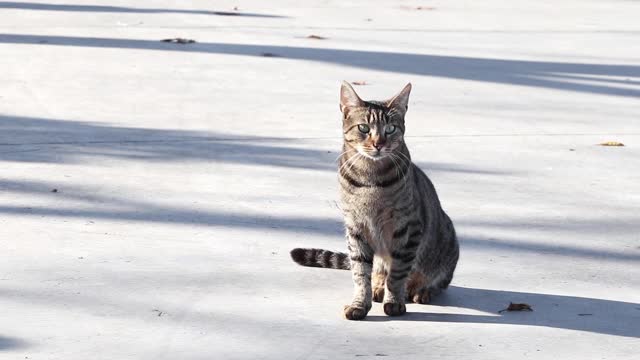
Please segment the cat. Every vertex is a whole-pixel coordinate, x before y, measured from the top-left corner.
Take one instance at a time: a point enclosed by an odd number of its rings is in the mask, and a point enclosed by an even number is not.
[[[340,109],[342,113],[343,151],[339,159],[339,181],[348,249],[348,254],[319,249],[293,249],[290,254],[293,260],[303,266],[319,267],[351,270],[354,284],[353,301],[344,307],[344,316],[351,321],[364,319],[372,306],[372,301],[382,302],[384,312],[391,317],[406,313],[405,301],[427,303],[451,282],[459,256],[459,247],[453,223],[442,208],[433,185],[424,172],[412,163],[409,151],[404,141],[405,123],[411,84],[407,84],[397,95],[386,101],[363,101],[347,82],[342,82],[340,94]]]

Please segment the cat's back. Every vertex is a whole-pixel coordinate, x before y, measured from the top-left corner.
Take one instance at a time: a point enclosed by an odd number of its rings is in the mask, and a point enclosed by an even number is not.
[[[436,208],[440,208],[440,203],[435,187],[430,179],[424,171],[419,167],[415,163],[411,163],[415,189],[421,200],[428,203]]]

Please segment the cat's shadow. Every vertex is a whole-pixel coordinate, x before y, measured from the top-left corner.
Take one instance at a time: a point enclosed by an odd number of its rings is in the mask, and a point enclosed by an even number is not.
[[[382,315],[370,315],[365,318],[369,321],[416,321],[466,323],[510,324],[514,325],[537,326],[566,329],[637,338],[640,337],[640,304],[636,303],[591,298],[482,289],[452,286],[440,295],[429,305],[409,305],[405,315],[397,317],[389,317]],[[510,312],[498,312],[508,306],[510,302],[517,303],[530,304],[534,311]],[[482,314],[458,314],[456,308],[474,309]],[[452,312],[442,312],[443,307],[452,307]],[[438,307],[438,312],[433,312],[434,307]]]

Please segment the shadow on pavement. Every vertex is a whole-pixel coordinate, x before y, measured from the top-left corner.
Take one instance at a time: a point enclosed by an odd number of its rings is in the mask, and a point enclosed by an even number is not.
[[[631,65],[571,63],[498,59],[389,52],[283,46],[234,44],[226,43],[197,43],[187,46],[163,43],[156,40],[129,39],[17,34],[0,34],[0,43],[110,48],[158,50],[264,57],[264,61],[276,61],[280,58],[320,62],[382,71],[506,84],[629,97],[640,97],[640,88],[636,82],[640,75],[640,66]]]
[[[99,5],[51,4],[43,3],[21,2],[3,2],[0,2],[0,9],[16,9],[27,10],[50,11],[81,12],[101,12],[124,13],[138,13],[147,14],[170,13],[182,14],[205,15],[236,16],[270,18],[284,18],[283,16],[264,14],[249,13],[237,11],[218,11],[196,10],[171,9],[153,8],[139,8]]]
[[[7,194],[17,197],[21,195],[55,199],[58,206],[47,206],[26,204],[0,204],[0,214],[39,217],[53,217],[98,220],[120,220],[140,222],[250,229],[251,230],[282,231],[335,237],[337,243],[343,244],[343,224],[337,209],[335,218],[312,217],[306,216],[285,216],[271,215],[263,209],[256,209],[252,212],[219,211],[215,209],[216,203],[204,208],[175,205],[140,199],[124,198],[107,190],[103,186],[89,185],[83,186],[59,184],[42,181],[35,181],[0,179],[0,195]],[[599,261],[634,262],[640,261],[640,256],[637,252],[605,250],[579,246],[542,244],[533,240],[501,238],[492,238],[488,239],[472,237],[462,234],[460,240],[462,249],[496,252],[510,254],[526,253],[565,258],[595,259]],[[579,232],[570,232],[566,235],[568,239],[579,237]],[[344,245],[331,250],[344,251]],[[462,231],[465,225],[462,221],[458,227]],[[547,222],[548,226],[557,226],[552,222]],[[301,243],[302,247],[314,245]],[[60,190],[54,193],[50,191],[55,188]],[[540,230],[547,229],[541,226]],[[599,226],[607,226],[603,223]]]
[[[585,247],[556,244],[551,245],[529,240],[523,240],[521,235],[518,239],[498,238],[478,238],[461,235],[460,238],[461,247],[465,249],[486,251],[491,250],[502,253],[530,253],[549,256],[576,257],[586,259],[618,261],[640,262],[640,251],[615,251]],[[550,222],[545,226],[538,227],[539,231],[549,231],[555,227],[557,223]],[[570,239],[579,237],[579,231],[566,234],[566,238]],[[464,229],[463,222],[458,222],[458,229]],[[620,226],[620,223],[611,223],[606,225]],[[628,229],[628,233],[632,233],[635,229]],[[523,225],[523,229],[528,228]]]
[[[0,352],[3,351],[14,350],[12,349],[23,348],[27,346],[27,345],[24,341],[14,338],[4,336],[0,335]]]
[[[424,321],[433,322],[501,324],[535,326],[566,329],[636,338],[640,337],[640,304],[635,303],[580,297],[481,289],[453,286],[435,299],[433,305],[473,309],[491,314],[481,315],[453,314],[449,313],[428,313],[430,305],[424,305],[424,312],[411,312],[411,307],[405,316],[391,318],[386,316],[367,316],[368,321]],[[508,306],[510,302],[519,303],[527,303],[533,308],[533,312],[498,312]]]
[[[0,161],[55,163],[78,163],[92,161],[99,157],[128,160],[156,162],[197,161],[216,163],[228,163],[264,166],[332,171],[337,171],[336,159],[341,148],[340,138],[335,140],[336,144],[334,151],[329,152],[323,149],[314,148],[313,139],[276,138],[252,136],[234,136],[211,132],[121,127],[89,122],[0,115]],[[447,172],[486,175],[506,175],[499,170],[475,168],[446,163],[426,162],[418,162],[419,166],[431,172]]]

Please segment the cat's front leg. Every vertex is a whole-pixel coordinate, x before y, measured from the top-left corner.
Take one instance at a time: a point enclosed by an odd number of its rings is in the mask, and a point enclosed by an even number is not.
[[[360,320],[365,318],[372,305],[372,299],[371,278],[374,253],[372,248],[366,241],[360,231],[354,228],[347,227],[347,235],[349,254],[351,265],[352,278],[354,283],[354,293],[352,303],[344,307],[344,316],[350,320]]]
[[[416,256],[416,252],[420,239],[420,233],[416,232],[409,235],[407,241],[403,242],[404,244],[400,249],[394,250],[391,254],[391,258],[386,283],[386,287],[383,302],[383,308],[385,313],[390,316],[397,316],[406,313],[405,296],[406,283],[413,266]],[[405,236],[407,232],[407,228],[394,232],[394,241],[398,240]]]

